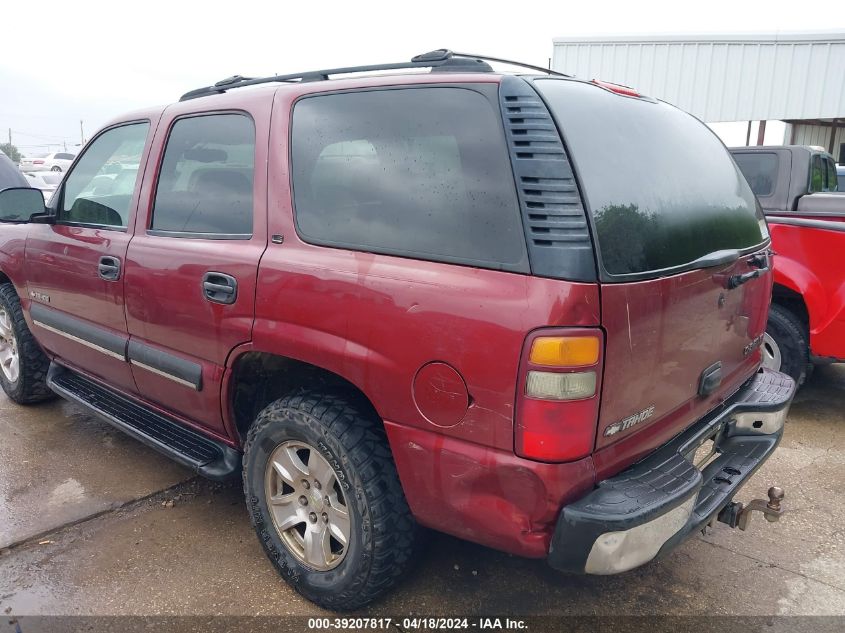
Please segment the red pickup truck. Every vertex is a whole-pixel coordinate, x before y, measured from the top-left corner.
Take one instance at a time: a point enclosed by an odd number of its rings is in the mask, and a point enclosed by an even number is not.
[[[795,386],[787,375],[760,367],[772,280],[768,229],[751,190],[722,144],[703,124],[672,106],[608,83],[582,81],[534,67],[525,75],[498,74],[482,59],[439,50],[405,62],[249,79],[236,76],[186,94],[179,102],[122,116],[98,132],[75,161],[46,210],[39,191],[11,187],[0,194],[0,385],[21,405],[59,394],[209,478],[242,475],[249,516],[273,566],[302,594],[329,609],[352,609],[371,601],[399,579],[416,557],[421,526],[435,529],[575,572],[612,575],[646,563],[709,524],[744,528],[752,508],[776,520],[783,491],[771,488],[769,501],[744,507],[732,498],[778,445]]]
[[[764,365],[787,373],[801,385],[814,365],[845,361],[845,266],[841,257],[845,250],[845,193],[838,191],[837,171],[833,156],[818,148],[803,146],[732,147],[731,153],[759,200],[767,219],[775,253],[773,296],[764,348]]]

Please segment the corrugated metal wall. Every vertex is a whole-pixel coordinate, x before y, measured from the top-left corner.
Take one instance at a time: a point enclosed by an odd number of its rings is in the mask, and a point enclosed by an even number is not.
[[[829,147],[830,135],[830,127],[817,125],[805,124],[795,124],[791,133],[794,135],[794,143],[801,145],[809,145],[822,146],[826,151]],[[838,160],[840,144],[845,143],[845,128],[837,128],[836,135],[834,142],[834,155]]]
[[[762,35],[652,36],[646,37],[554,38],[553,69],[587,79],[597,78],[633,87],[643,93],[672,103],[708,122],[789,119],[809,119],[845,117],[845,32]]]

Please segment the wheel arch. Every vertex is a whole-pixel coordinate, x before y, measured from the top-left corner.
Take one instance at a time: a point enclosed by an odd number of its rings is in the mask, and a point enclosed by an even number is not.
[[[772,301],[791,310],[804,320],[811,331],[823,320],[827,310],[827,299],[824,288],[818,278],[811,270],[801,263],[779,255],[776,259]]]
[[[772,299],[772,303],[779,305],[789,310],[799,318],[809,329],[810,318],[808,308],[803,295],[791,288],[777,283],[773,285]]]
[[[242,442],[259,412],[272,402],[302,387],[306,387],[342,395],[364,412],[382,420],[372,400],[360,387],[344,377],[323,367],[280,354],[251,349],[242,352],[232,360],[229,380],[226,385],[225,397],[234,429]]]

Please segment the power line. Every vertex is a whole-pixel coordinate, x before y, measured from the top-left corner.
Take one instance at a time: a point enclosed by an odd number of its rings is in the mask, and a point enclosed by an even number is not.
[[[55,135],[34,134],[13,129],[10,131],[14,134],[24,136],[41,140],[46,140],[59,139],[57,140],[62,141],[69,140],[75,137]]]

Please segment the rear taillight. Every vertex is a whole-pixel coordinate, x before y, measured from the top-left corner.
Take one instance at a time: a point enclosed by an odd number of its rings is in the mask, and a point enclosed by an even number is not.
[[[599,407],[604,339],[602,330],[585,328],[559,329],[536,330],[526,340],[520,367],[516,407],[515,450],[518,455],[535,460],[551,462],[571,461],[590,455],[594,445]]]
[[[39,165],[44,164],[45,161],[41,160],[34,160],[33,163]]]

